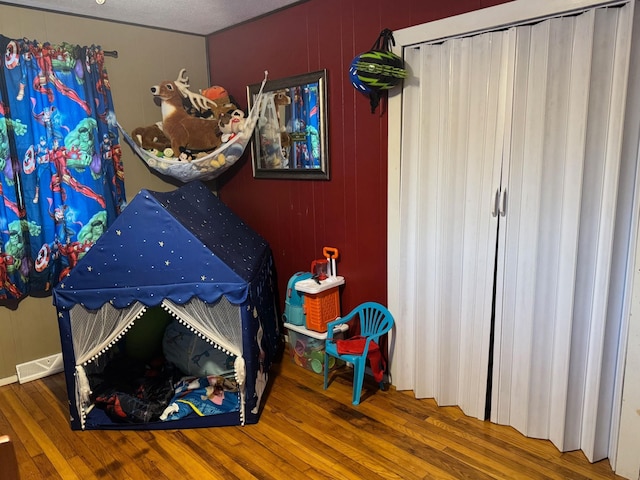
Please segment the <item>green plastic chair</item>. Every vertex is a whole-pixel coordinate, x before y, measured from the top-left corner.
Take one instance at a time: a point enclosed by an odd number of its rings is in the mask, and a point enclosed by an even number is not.
[[[327,324],[327,335],[324,358],[324,387],[326,391],[328,384],[329,356],[351,363],[354,368],[354,381],[352,403],[356,405],[360,404],[360,399],[369,348],[372,340],[378,343],[381,336],[390,331],[394,324],[394,318],[386,307],[376,302],[366,302],[354,308],[348,315],[339,318]],[[360,336],[365,337],[365,345],[362,354],[339,354],[333,329],[337,326],[358,317],[360,324]],[[384,382],[380,382],[381,390]]]

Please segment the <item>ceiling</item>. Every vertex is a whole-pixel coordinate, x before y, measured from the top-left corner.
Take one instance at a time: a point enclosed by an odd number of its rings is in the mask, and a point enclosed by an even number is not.
[[[2,3],[50,11],[58,13],[73,14],[103,20],[107,20],[200,35],[206,35],[247,21],[300,2],[300,0],[12,0],[2,0]]]

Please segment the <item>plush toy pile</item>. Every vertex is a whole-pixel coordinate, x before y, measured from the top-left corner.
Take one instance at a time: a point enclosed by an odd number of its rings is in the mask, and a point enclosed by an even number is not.
[[[139,127],[133,130],[132,139],[141,147],[160,157],[173,157],[188,161],[194,158],[202,157],[220,147],[223,142],[223,135],[240,132],[243,128],[244,114],[222,86],[213,86],[196,93],[190,91],[186,70],[182,69],[175,81],[165,81],[151,87],[152,94],[161,107],[162,121],[149,126]],[[228,118],[233,111],[235,115],[234,131],[230,131]]]
[[[135,151],[149,166],[162,173],[186,182],[197,179],[202,180],[214,178],[236,161],[242,154],[254,130],[257,117],[252,111],[247,116],[222,86],[212,86],[196,93],[189,90],[189,82],[185,69],[181,69],[175,81],[167,80],[151,87],[151,92],[161,108],[162,120],[151,125],[135,128],[129,135],[121,128],[125,138]]]

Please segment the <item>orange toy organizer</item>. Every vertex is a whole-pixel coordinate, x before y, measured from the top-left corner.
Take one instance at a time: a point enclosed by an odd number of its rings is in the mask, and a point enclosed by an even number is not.
[[[340,316],[339,292],[338,285],[328,290],[315,294],[305,294],[304,300],[304,307],[306,314],[306,323],[307,329],[319,332],[326,332],[328,323]]]
[[[345,283],[344,278],[336,275],[335,260],[338,255],[338,250],[331,247],[324,247],[323,252],[329,263],[329,274],[326,278],[321,280],[312,278],[295,283],[296,290],[304,294],[304,299],[303,306],[306,316],[306,329],[322,333],[327,331],[327,324],[340,316],[339,286]]]

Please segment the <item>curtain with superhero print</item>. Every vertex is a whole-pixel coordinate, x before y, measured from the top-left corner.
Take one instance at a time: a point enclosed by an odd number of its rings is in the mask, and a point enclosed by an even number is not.
[[[320,168],[319,108],[318,105],[318,84],[308,84],[303,86],[298,86],[293,88],[293,97],[294,107],[292,111],[294,128],[292,134],[294,146],[293,155],[295,168]]]
[[[99,46],[83,47],[64,43],[56,45],[23,39],[13,40],[0,35],[0,48],[5,54],[0,66],[0,305],[14,305],[26,295],[43,295],[64,278],[120,212],[125,204],[124,179],[117,126],[107,73],[104,67],[104,52]]]

